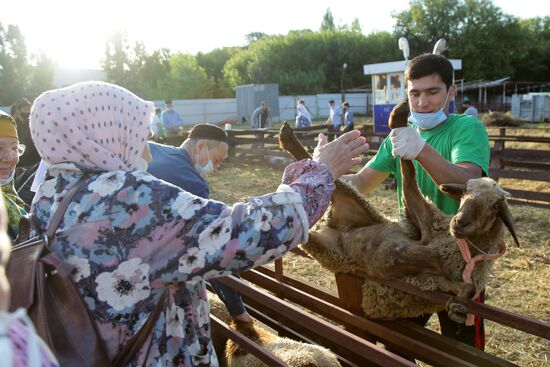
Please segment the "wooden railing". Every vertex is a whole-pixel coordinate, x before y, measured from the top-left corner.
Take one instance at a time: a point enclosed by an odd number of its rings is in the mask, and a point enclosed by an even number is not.
[[[531,131],[544,131],[543,136],[525,135],[517,135],[517,128],[500,128],[488,136],[492,144],[489,175],[496,180],[503,179],[514,179],[530,181],[550,182],[550,129],[535,129]],[[228,132],[230,149],[230,158],[236,160],[249,160],[260,161],[283,166],[292,161],[292,157],[287,153],[281,150],[278,145],[278,130],[234,130]],[[519,203],[550,208],[550,192],[520,189],[516,187],[508,187],[505,184],[504,188],[512,194],[511,203]],[[303,144],[312,150],[315,146],[318,133],[333,134],[327,132],[326,127],[322,125],[304,129],[296,129],[295,133]],[[362,127],[362,133],[367,138],[370,148],[364,155],[364,163],[375,154],[386,135],[373,133],[371,126]],[[519,144],[536,143],[544,149],[514,148],[509,147],[510,141]]]

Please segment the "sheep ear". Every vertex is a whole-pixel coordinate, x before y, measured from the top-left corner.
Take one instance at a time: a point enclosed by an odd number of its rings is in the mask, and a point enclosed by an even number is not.
[[[464,184],[440,184],[442,185],[439,185],[439,190],[455,199],[459,200],[466,191],[467,186]]]
[[[500,209],[498,214],[501,219],[510,232],[517,246],[519,247],[519,242],[516,233],[515,223],[512,215],[506,202],[503,202]]]

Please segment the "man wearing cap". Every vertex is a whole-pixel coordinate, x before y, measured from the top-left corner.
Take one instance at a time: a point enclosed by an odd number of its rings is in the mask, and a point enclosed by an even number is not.
[[[171,99],[165,100],[165,110],[161,114],[160,118],[163,125],[167,133],[178,133],[180,128],[183,124],[183,121],[178,112],[173,109],[173,104]]]
[[[188,137],[180,147],[167,146],[149,141],[148,145],[153,159],[148,165],[147,172],[156,177],[181,188],[193,194],[207,199],[209,195],[209,188],[205,177],[217,170],[220,163],[227,158],[228,152],[227,136],[224,130],[214,125],[206,124],[197,124],[191,130]],[[228,287],[215,280],[211,280],[210,282],[215,291],[224,303],[233,318],[240,321],[252,322],[252,318],[246,311],[240,294]]]

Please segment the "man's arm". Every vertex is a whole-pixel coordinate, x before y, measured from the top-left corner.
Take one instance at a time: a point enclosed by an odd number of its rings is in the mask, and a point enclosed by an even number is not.
[[[389,175],[389,173],[376,170],[365,166],[359,172],[355,174],[345,175],[340,178],[347,182],[352,183],[362,194],[367,195],[371,191],[381,184]]]
[[[474,178],[478,178],[482,176],[482,170],[480,166],[474,163],[464,162],[454,164],[448,161],[444,158],[434,149],[427,143],[423,148],[416,158],[416,159],[430,176],[436,185],[452,183],[466,183],[467,180]]]

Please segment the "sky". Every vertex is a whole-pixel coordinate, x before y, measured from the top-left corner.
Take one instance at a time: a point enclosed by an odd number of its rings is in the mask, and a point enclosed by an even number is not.
[[[45,52],[60,67],[91,68],[99,69],[105,50],[105,40],[115,29],[126,29],[131,41],[143,41],[148,52],[161,48],[167,48],[174,52],[184,52],[188,53],[207,52],[220,47],[245,45],[245,35],[252,32],[261,32],[269,34],[286,34],[289,30],[306,29],[317,30],[328,7],[332,12],[336,25],[350,24],[355,18],[359,19],[364,34],[376,31],[392,31],[394,23],[392,13],[408,9],[409,0],[340,0],[336,1],[312,0],[245,1],[241,0],[203,0],[199,1],[171,0],[96,0],[92,1],[72,0],[20,0],[3,2],[0,6],[0,22],[4,27],[8,24],[15,24],[20,28],[25,38],[29,53]],[[493,2],[506,13],[522,18],[550,15],[550,2],[537,0],[494,0]]]

